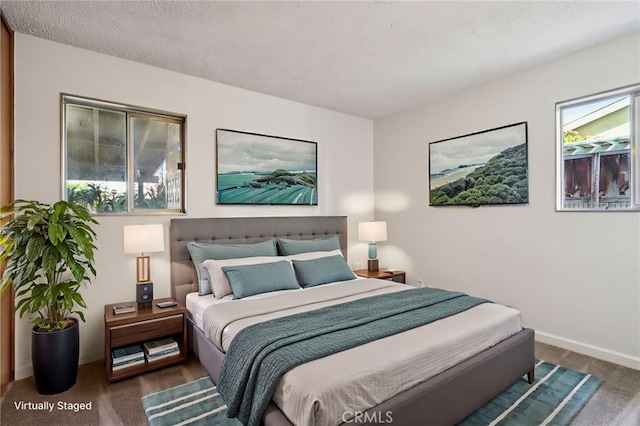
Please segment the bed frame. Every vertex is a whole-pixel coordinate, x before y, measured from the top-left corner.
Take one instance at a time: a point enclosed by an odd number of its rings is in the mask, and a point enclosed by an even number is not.
[[[390,416],[396,425],[421,424],[454,425],[527,374],[528,383],[533,383],[535,362],[534,331],[526,328],[518,333],[473,357],[370,409],[357,419],[348,424],[379,424]],[[277,237],[296,239],[310,239],[338,235],[343,253],[347,258],[347,218],[343,216],[308,216],[301,217],[213,218],[193,218],[172,219],[170,229],[171,251],[171,289],[173,298],[184,306],[187,294],[198,290],[195,269],[186,246],[189,241],[216,243],[247,243],[258,242]],[[216,384],[218,380],[224,355],[205,335],[201,329],[189,320],[189,345]],[[276,405],[271,402],[263,418],[265,426],[293,426]]]

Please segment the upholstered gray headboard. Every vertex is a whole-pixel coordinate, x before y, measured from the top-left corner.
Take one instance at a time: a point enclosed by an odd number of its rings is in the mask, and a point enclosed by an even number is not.
[[[307,216],[305,217],[271,217],[235,218],[184,218],[172,219],[170,227],[171,287],[172,297],[181,304],[185,304],[187,294],[198,290],[196,281],[196,273],[186,244],[191,241],[197,241],[203,243],[254,243],[277,237],[293,239],[311,239],[338,235],[343,254],[347,259],[347,218],[343,216]]]

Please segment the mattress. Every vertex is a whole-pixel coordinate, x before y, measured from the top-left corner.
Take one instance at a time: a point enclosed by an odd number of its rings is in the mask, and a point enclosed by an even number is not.
[[[291,422],[299,426],[334,425],[349,421],[356,413],[364,411],[475,355],[522,330],[519,310],[487,302],[456,315],[423,326],[295,367],[283,376],[273,397],[274,402]],[[225,351],[236,332],[253,323],[291,314],[386,292],[402,291],[412,287],[383,280],[363,279],[356,281],[339,283],[302,290],[293,290],[247,300],[232,301],[201,297],[195,302],[191,296],[187,300],[187,305],[198,325],[218,347]]]

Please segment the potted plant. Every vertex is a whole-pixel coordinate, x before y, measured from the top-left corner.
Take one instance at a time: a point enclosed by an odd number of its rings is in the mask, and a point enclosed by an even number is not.
[[[13,284],[17,301],[16,310],[21,318],[26,314],[31,315],[32,329],[32,361],[38,394],[53,394],[63,392],[74,385],[77,377],[79,350],[79,326],[77,316],[84,322],[84,315],[77,307],[87,308],[82,296],[78,291],[82,282],[90,282],[89,272],[95,278],[94,256],[96,234],[90,225],[97,223],[84,206],[61,200],[52,205],[35,201],[17,200],[0,208],[0,217],[15,215],[0,230],[0,261],[7,260],[6,269],[0,282],[0,291],[4,291]]]

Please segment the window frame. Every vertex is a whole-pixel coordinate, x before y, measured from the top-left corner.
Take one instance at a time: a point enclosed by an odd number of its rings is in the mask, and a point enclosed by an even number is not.
[[[127,195],[126,210],[117,212],[90,212],[96,216],[151,215],[186,215],[186,183],[187,179],[186,168],[186,156],[187,144],[186,137],[187,119],[186,115],[155,109],[147,108],[121,103],[106,101],[87,97],[61,93],[60,101],[61,109],[61,189],[63,201],[68,199],[67,186],[67,174],[68,170],[67,151],[66,104],[121,112],[125,113],[125,127],[126,177]],[[181,124],[181,154],[177,169],[181,170],[180,207],[173,209],[136,209],[134,205],[135,201],[133,196],[135,183],[134,174],[134,147],[131,124],[132,117],[176,123]]]
[[[556,123],[556,212],[640,212],[640,161],[638,145],[640,138],[640,83],[581,97],[555,103]],[[565,208],[565,170],[563,121],[562,108],[581,106],[601,100],[625,97],[629,95],[629,121],[630,131],[629,138],[630,176],[629,182],[632,186],[630,196],[629,207],[573,208]],[[585,154],[586,157],[592,158],[592,154]],[[603,156],[599,155],[599,159]]]

